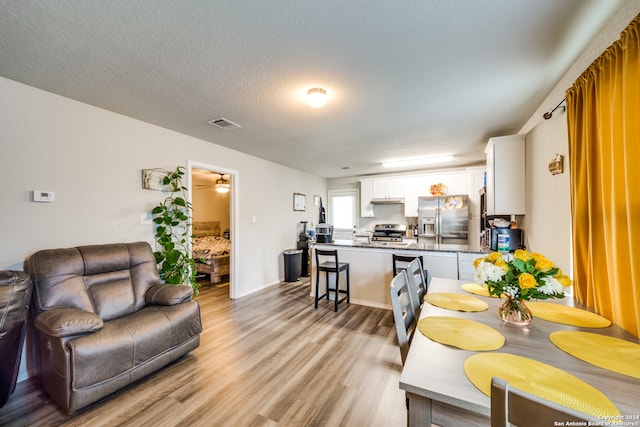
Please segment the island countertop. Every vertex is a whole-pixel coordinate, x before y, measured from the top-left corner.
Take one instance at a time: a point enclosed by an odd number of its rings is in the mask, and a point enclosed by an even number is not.
[[[349,263],[350,267],[351,303],[382,308],[391,309],[389,293],[389,285],[393,275],[393,254],[402,254],[411,255],[422,258],[424,268],[428,270],[432,276],[457,280],[459,279],[473,281],[474,271],[472,262],[483,254],[477,251],[470,251],[466,245],[440,245],[412,242],[374,242],[370,243],[347,240],[336,240],[330,243],[309,242],[313,252],[311,256],[311,296],[315,295],[316,272],[315,267],[315,249],[334,249],[338,250],[339,261]],[[322,295],[325,282],[323,273],[319,283]],[[341,289],[346,282],[341,277]],[[332,284],[335,279],[331,277]]]
[[[480,255],[486,253],[481,250],[471,250],[468,245],[441,244],[418,242],[389,242],[385,241],[359,242],[351,240],[339,240],[337,239],[330,243],[323,243],[311,242],[310,245],[319,245],[340,247],[353,248],[380,249],[384,249],[396,251],[400,250],[409,251],[427,251],[465,253],[474,253]]]

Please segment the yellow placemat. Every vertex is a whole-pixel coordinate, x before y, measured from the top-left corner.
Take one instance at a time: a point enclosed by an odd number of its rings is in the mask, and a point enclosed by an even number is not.
[[[533,316],[549,321],[572,326],[594,328],[604,328],[610,326],[611,322],[607,319],[595,313],[573,307],[566,306],[547,302],[532,302],[530,301],[526,303],[532,312]]]
[[[420,320],[417,325],[420,332],[428,338],[434,341],[466,350],[479,351],[488,351],[500,349],[504,344],[505,340],[504,336],[490,327],[475,321],[460,318],[439,316],[430,316]]]
[[[610,400],[597,389],[578,378],[562,370],[535,360],[506,353],[484,353],[471,356],[464,362],[464,371],[470,381],[481,391],[490,397],[491,383],[491,378],[495,376],[506,380],[509,385],[542,398],[596,417],[603,416],[619,416],[620,412]]]
[[[477,283],[467,283],[462,285],[461,284],[461,288],[467,292],[477,295],[484,296],[490,296],[490,295],[486,286],[481,285]]]
[[[640,378],[640,344],[635,343],[616,338],[588,332],[574,331],[557,331],[550,334],[549,337],[552,343],[562,350],[577,358],[602,368],[636,378]]]
[[[485,302],[475,297],[468,295],[443,292],[427,293],[424,298],[425,301],[435,306],[446,309],[458,311],[467,311],[471,312],[484,311],[488,309],[489,305]]]

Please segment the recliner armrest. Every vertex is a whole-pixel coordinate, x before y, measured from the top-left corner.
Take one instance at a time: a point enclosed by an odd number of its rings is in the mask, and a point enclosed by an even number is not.
[[[193,290],[191,286],[182,285],[160,284],[150,286],[145,295],[145,303],[152,305],[175,305],[183,302],[188,301],[192,298]]]
[[[73,308],[55,308],[43,312],[37,315],[35,319],[35,325],[39,330],[47,335],[57,337],[63,337],[93,332],[103,327],[103,320],[96,314]]]

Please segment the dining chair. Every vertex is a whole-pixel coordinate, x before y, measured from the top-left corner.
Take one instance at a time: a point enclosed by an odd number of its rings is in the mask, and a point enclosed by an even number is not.
[[[424,296],[427,292],[427,284],[421,262],[419,258],[416,258],[410,262],[406,269],[411,294],[412,302],[417,319],[419,319]]]
[[[390,296],[395,326],[396,325],[397,339],[400,350],[403,365],[404,365],[417,324],[417,318],[413,306],[409,282],[406,271],[401,271],[399,274],[395,275],[390,284]]]
[[[603,421],[589,415],[558,404],[509,386],[507,381],[493,376],[491,384],[491,427],[507,427],[511,426],[524,427],[542,427],[562,425],[597,425]],[[571,421],[576,424],[567,424]]]
[[[334,311],[337,312],[339,303],[346,301],[348,305],[350,302],[350,292],[349,263],[343,263],[339,262],[337,250],[329,250],[315,249],[316,269],[315,298],[315,307],[317,310],[319,300],[324,297],[330,299],[331,292],[335,292]],[[320,273],[325,272],[325,293],[321,294],[319,292]],[[344,271],[346,278],[346,289],[340,289],[340,273]],[[333,273],[335,276],[335,284],[331,286],[329,275]],[[341,293],[346,294],[343,298],[339,298]]]

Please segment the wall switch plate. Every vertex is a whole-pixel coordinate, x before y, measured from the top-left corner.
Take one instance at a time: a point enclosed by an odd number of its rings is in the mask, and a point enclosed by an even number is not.
[[[33,201],[38,202],[54,202],[55,200],[55,192],[51,191],[33,190]]]

